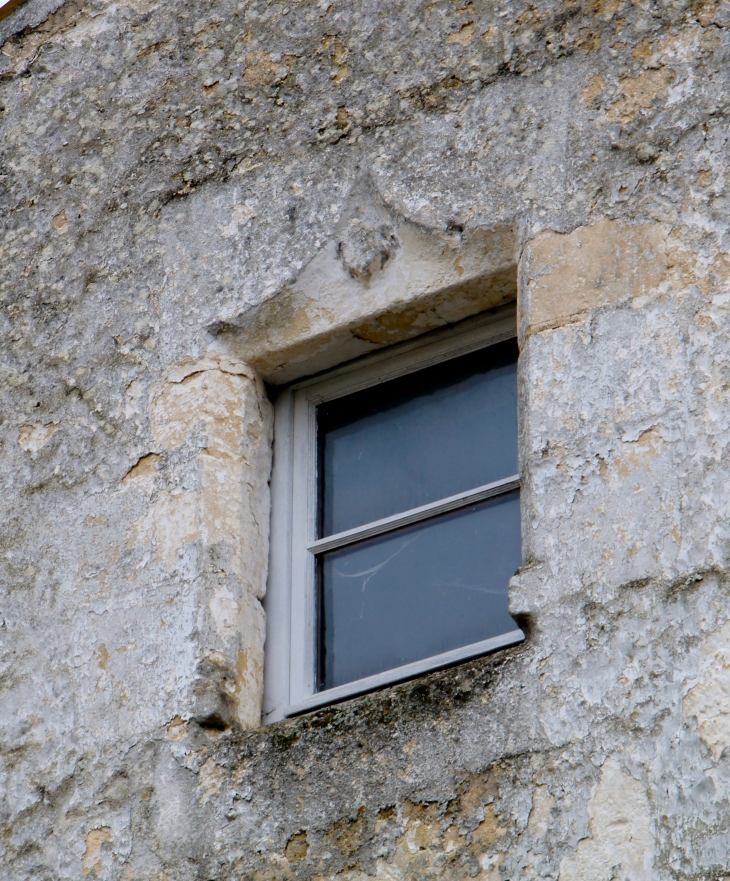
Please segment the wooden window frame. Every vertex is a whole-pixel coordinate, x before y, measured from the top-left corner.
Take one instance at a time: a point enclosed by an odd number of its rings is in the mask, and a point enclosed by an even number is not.
[[[519,488],[521,479],[517,475],[323,539],[316,539],[317,490],[316,407],[320,404],[516,337],[516,312],[514,303],[407,342],[395,345],[294,383],[278,392],[274,402],[274,460],[272,483],[271,551],[266,602],[267,624],[264,679],[264,719],[266,723],[297,715],[521,642],[525,636],[520,629],[317,693],[316,689],[316,650],[317,642],[315,553],[377,534]]]

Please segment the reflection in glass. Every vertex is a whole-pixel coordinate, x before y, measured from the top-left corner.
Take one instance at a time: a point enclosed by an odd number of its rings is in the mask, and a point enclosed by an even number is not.
[[[517,341],[510,340],[318,406],[320,537],[330,535],[474,488],[517,473]]]
[[[521,563],[519,491],[514,492],[321,555],[319,562],[320,594],[320,689],[330,688],[514,630],[517,626],[508,611],[508,581]]]

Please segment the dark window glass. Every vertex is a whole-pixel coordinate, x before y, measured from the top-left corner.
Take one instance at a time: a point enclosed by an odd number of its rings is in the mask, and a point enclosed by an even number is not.
[[[508,611],[507,596],[508,581],[521,562],[519,492],[511,493],[452,512],[321,555],[319,562],[320,584],[320,639],[319,688],[330,688],[517,629]]]
[[[517,392],[516,383],[517,341],[510,340],[318,406],[320,537],[333,534],[468,490],[517,473]]]

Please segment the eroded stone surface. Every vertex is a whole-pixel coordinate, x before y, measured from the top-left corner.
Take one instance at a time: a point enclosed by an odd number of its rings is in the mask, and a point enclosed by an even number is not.
[[[696,680],[691,685],[684,698],[683,707],[687,717],[696,719],[698,733],[717,759],[730,743],[730,626],[726,624],[709,635],[700,648],[702,661]]]
[[[654,840],[652,832],[650,807],[645,787],[625,772],[614,758],[607,760],[602,767],[600,780],[588,806],[590,820],[589,836],[580,840],[575,852],[561,863],[559,878],[563,881],[583,881],[589,879],[610,879],[618,877],[638,879],[652,878]]]
[[[646,302],[649,298],[669,294],[676,298],[687,284],[695,281],[699,273],[691,271],[691,257],[683,252],[682,245],[669,226],[658,223],[630,224],[617,220],[603,220],[590,227],[580,227],[566,235],[545,232],[538,234],[528,247],[530,276],[523,305],[525,325],[532,331],[560,325],[594,310],[635,300]]]
[[[162,2],[158,0],[27,0],[17,29],[8,18],[0,31],[0,177],[2,530],[0,534],[0,877],[11,879],[394,879],[723,878],[728,854],[727,689],[729,367],[728,121],[730,17],[727,2],[472,3]],[[268,409],[245,355],[277,382],[494,304],[487,292],[513,297],[517,272],[522,326],[521,387],[524,568],[512,582],[510,602],[529,638],[517,649],[304,718],[255,731],[263,627]],[[505,233],[499,259],[479,255],[459,278],[457,259],[471,241]]]
[[[464,234],[439,235],[408,223],[396,224],[385,211],[374,212],[370,200],[353,207],[350,193],[348,211],[361,211],[375,242],[381,241],[384,226],[390,230],[387,252],[362,239],[362,226],[358,226],[353,237],[351,221],[316,255],[294,282],[257,307],[212,327],[218,338],[212,349],[233,352],[273,383],[280,384],[375,350],[387,344],[399,342],[516,300],[516,231],[509,227],[474,230]],[[355,196],[369,197],[356,188]],[[352,267],[359,259],[362,268]]]

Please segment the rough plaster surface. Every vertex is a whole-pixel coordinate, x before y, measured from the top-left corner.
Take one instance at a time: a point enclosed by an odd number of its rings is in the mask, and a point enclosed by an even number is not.
[[[726,877],[730,826],[727,683],[730,411],[727,398],[730,285],[727,124],[730,71],[730,6],[720,0],[556,2],[380,3],[29,0],[0,31],[0,218],[2,522],[0,537],[0,877],[11,879],[461,879],[718,879]],[[298,720],[258,730],[270,419],[261,384],[242,352],[265,373],[301,358],[292,371],[315,369],[331,341],[379,346],[513,293],[516,276],[520,311],[524,569],[513,580],[510,603],[528,638],[519,648]],[[467,289],[439,257],[428,281],[402,294],[383,283],[412,254],[457,254],[509,230],[502,257],[470,263]],[[320,264],[328,280],[327,296],[311,275]]]

